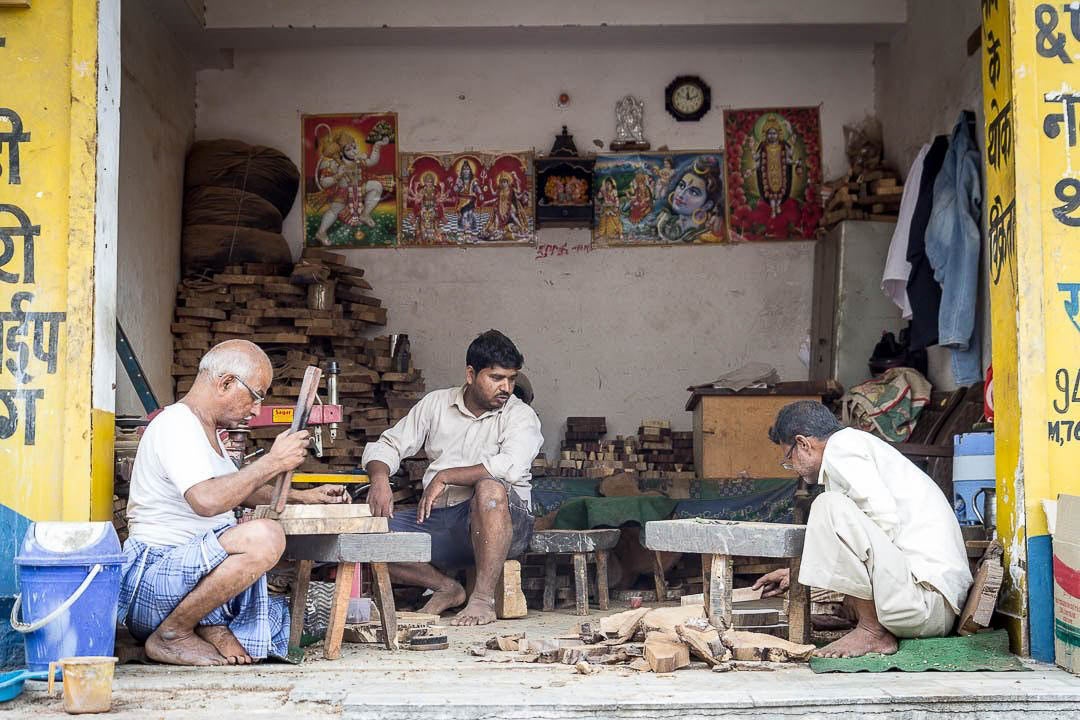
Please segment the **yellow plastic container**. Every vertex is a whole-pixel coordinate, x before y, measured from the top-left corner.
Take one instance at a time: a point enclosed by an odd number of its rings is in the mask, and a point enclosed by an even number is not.
[[[61,667],[63,675],[63,709],[70,714],[97,713],[107,712],[111,709],[114,668],[119,658],[102,656],[68,657],[49,664],[49,694],[53,693],[55,672],[57,665]]]

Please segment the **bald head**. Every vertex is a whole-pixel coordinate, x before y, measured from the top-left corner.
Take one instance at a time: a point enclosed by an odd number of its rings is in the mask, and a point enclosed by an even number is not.
[[[250,341],[238,339],[223,342],[215,346],[202,357],[199,366],[200,373],[206,373],[212,378],[228,375],[233,375],[246,380],[251,378],[261,370],[272,374],[272,368],[269,358],[262,349]]]

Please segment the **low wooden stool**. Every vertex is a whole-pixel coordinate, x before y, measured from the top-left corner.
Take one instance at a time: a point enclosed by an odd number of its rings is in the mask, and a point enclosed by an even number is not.
[[[595,559],[597,579],[597,597],[599,609],[606,610],[609,606],[609,596],[607,572],[608,553],[618,542],[621,531],[617,529],[600,529],[596,530],[550,530],[533,532],[529,552],[545,555],[545,569],[543,610],[549,611],[554,609],[557,588],[556,577],[557,557],[561,554],[573,555],[576,615],[588,615],[588,574],[587,565],[590,555]]]
[[[338,563],[334,594],[324,646],[324,656],[330,660],[339,658],[356,563],[370,563],[374,580],[375,600],[378,607],[387,649],[397,649],[397,618],[387,562],[428,562],[431,557],[430,535],[424,533],[389,532],[375,533],[328,535],[287,535],[285,556],[298,561],[298,573],[291,600],[290,648],[299,646],[303,625],[305,604],[314,561]]]
[[[701,554],[702,559],[705,608],[711,623],[722,630],[732,627],[732,596],[733,556],[750,556],[784,559],[790,571],[791,580],[788,592],[789,640],[799,644],[809,643],[810,634],[810,588],[797,582],[805,535],[805,525],[694,519],[647,522],[643,543],[648,549]]]

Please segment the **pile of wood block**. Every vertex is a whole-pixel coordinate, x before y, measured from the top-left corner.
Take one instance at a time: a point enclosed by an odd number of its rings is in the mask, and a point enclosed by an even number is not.
[[[892,222],[896,221],[903,192],[903,187],[895,171],[885,168],[877,168],[860,172],[852,171],[842,177],[825,183],[824,187],[832,193],[825,205],[825,212],[820,222],[820,227],[827,230],[843,220],[864,220]]]
[[[647,480],[652,479],[693,479],[694,473],[693,432],[673,432],[669,420],[645,420],[639,428],[638,435],[639,452],[649,466],[649,470],[642,477]]]
[[[688,480],[694,478],[692,432],[672,432],[669,421],[655,420],[643,421],[636,436],[618,436],[613,440],[603,440],[606,431],[606,419],[602,417],[569,417],[559,459],[552,462],[541,456],[534,461],[532,469],[534,477],[543,475],[569,477],[605,478],[618,474],[630,474],[645,480]]]
[[[425,388],[421,371],[391,356],[389,336],[371,337],[387,323],[387,314],[361,269],[347,265],[343,255],[308,247],[294,267],[254,263],[226,267],[210,279],[189,279],[179,284],[175,322],[171,326],[174,337],[173,373],[178,397],[188,391],[194,381],[202,355],[215,344],[234,338],[250,340],[266,350],[274,366],[274,381],[264,404],[294,406],[306,366],[320,365],[325,379],[331,361],[337,362],[339,402],[344,406],[344,421],[332,446],[324,430],[322,459],[311,456],[299,470],[306,472],[333,472],[358,467],[364,445],[405,415],[422,396]],[[252,448],[269,448],[281,428],[276,426],[251,430]],[[319,396],[326,401],[325,384]]]
[[[470,651],[475,655],[486,655],[488,651],[520,653],[513,659],[520,662],[559,663],[573,666],[582,674],[593,674],[603,665],[623,665],[643,672],[668,673],[691,666],[693,659],[701,662],[698,666],[720,672],[736,669],[743,662],[806,662],[814,649],[814,645],[799,645],[771,635],[732,629],[719,629],[709,624],[702,604],[671,607],[634,609],[581,623],[575,632],[551,638],[535,639],[519,634],[494,637]]]

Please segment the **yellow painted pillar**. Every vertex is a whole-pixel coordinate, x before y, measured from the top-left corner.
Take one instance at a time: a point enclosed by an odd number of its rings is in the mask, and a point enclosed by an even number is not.
[[[982,0],[988,227],[994,379],[996,459],[999,532],[1006,547],[1007,587],[999,608],[1010,617],[1014,650],[1048,661],[1053,660],[1052,573],[1050,540],[1042,501],[1064,493],[1080,493],[1080,345],[1080,155],[1077,120],[1080,109],[1080,6],[1060,0],[1050,3],[1021,0]]]
[[[0,329],[0,602],[15,591],[12,558],[30,520],[106,520],[111,518],[115,340],[115,264],[116,180],[119,128],[119,0],[33,0],[21,7],[0,4]]]

